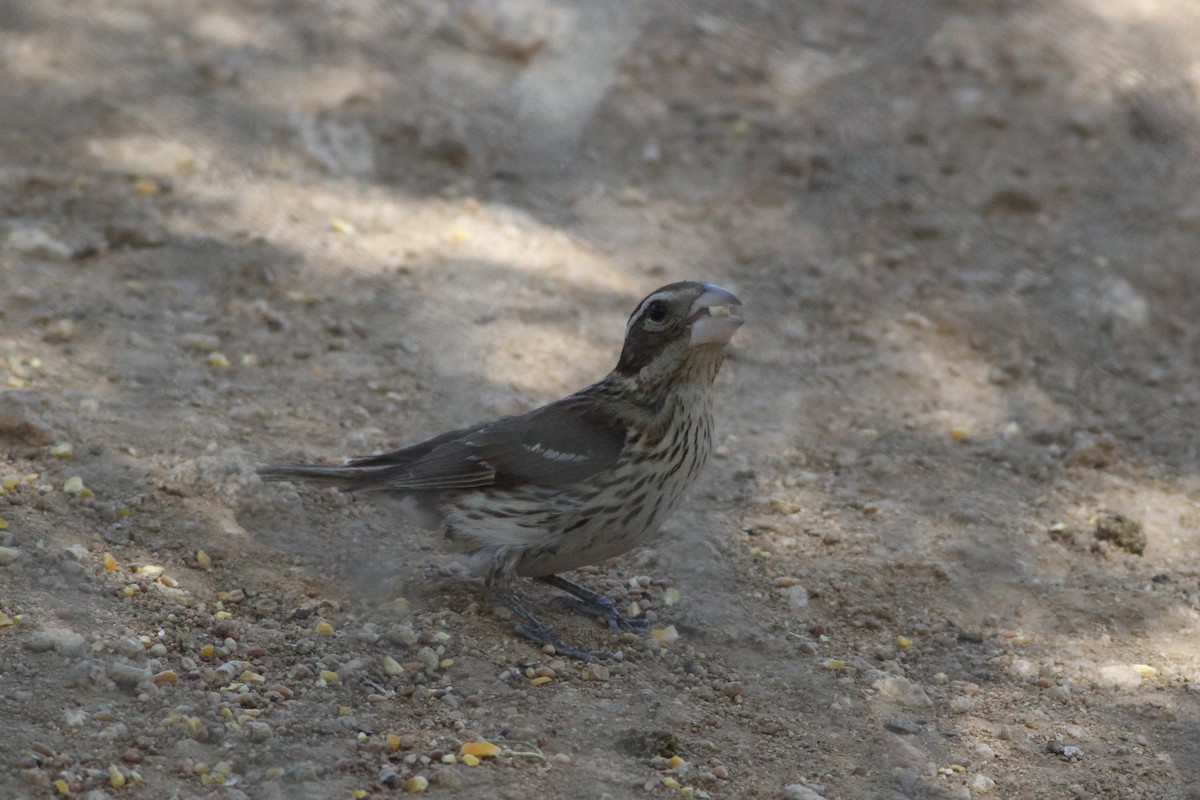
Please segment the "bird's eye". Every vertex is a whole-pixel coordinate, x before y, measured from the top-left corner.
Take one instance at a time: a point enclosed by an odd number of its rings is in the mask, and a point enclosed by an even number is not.
[[[646,306],[645,318],[652,322],[662,322],[667,318],[669,311],[667,304],[661,300],[654,300]]]

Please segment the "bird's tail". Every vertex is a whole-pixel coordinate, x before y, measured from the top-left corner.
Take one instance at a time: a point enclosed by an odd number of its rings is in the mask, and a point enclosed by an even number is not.
[[[321,485],[334,486],[350,492],[363,487],[378,469],[349,466],[331,465],[282,464],[263,466],[256,471],[263,481],[301,481]]]

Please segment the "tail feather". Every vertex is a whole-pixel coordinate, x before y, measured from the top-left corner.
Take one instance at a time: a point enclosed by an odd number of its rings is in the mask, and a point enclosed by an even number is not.
[[[292,481],[297,480],[320,485],[330,485],[349,491],[353,491],[376,482],[371,480],[380,469],[379,467],[362,467],[331,465],[280,464],[261,467],[256,471],[263,481]]]

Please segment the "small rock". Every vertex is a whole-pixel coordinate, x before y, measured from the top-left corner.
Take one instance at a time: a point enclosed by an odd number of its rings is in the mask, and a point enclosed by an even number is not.
[[[150,670],[119,662],[108,665],[108,677],[117,685],[129,688],[151,679]]]
[[[64,548],[64,553],[77,562],[83,562],[87,560],[89,556],[89,552],[86,546],[79,544],[73,544]]]
[[[73,341],[79,336],[79,332],[77,324],[72,319],[66,318],[61,318],[50,323],[46,328],[42,336],[43,341],[53,344],[61,344]]]
[[[17,562],[21,557],[22,553],[18,548],[10,547],[0,546],[0,567],[7,566]]]
[[[65,242],[52,236],[41,228],[35,225],[26,224],[17,226],[10,230],[6,242],[6,246],[13,251],[22,255],[36,258],[59,261],[71,260],[74,250]]]
[[[1095,535],[1098,540],[1111,542],[1116,546],[1136,555],[1141,555],[1145,550],[1147,543],[1147,538],[1141,524],[1118,513],[1112,512],[1101,513],[1096,522]]]
[[[419,640],[419,636],[415,629],[409,624],[405,623],[397,623],[389,626],[383,637],[389,642],[395,644],[400,644],[408,646],[413,646],[417,644]]]
[[[888,718],[884,724],[886,729],[894,733],[906,735],[915,735],[920,733],[923,729],[921,724],[915,720],[903,715],[895,715]]]
[[[21,391],[0,391],[0,439],[11,439],[26,444],[38,446],[51,444],[53,440],[52,433],[42,418],[41,410],[49,404],[46,396],[39,392]]]
[[[973,794],[985,794],[990,792],[995,789],[996,782],[988,776],[982,774],[976,773],[971,778],[968,783],[968,787]]]
[[[249,721],[244,724],[243,729],[248,739],[252,743],[260,743],[268,741],[273,735],[273,731],[270,725],[264,722],[258,721]]]
[[[1097,672],[1095,682],[1098,686],[1117,689],[1133,689],[1139,687],[1143,681],[1143,675],[1129,664],[1111,664],[1100,668]]]
[[[809,600],[809,595],[806,589],[801,585],[797,584],[789,587],[781,592],[787,597],[789,603],[794,610],[799,610],[807,607]]]
[[[785,786],[783,790],[783,797],[787,800],[825,800],[825,796],[806,785],[797,783]]]
[[[142,218],[130,217],[112,220],[105,227],[103,233],[112,247],[147,248],[161,246],[169,240],[166,230],[153,221]]]
[[[87,721],[90,715],[84,709],[68,709],[64,714],[63,718],[64,724],[67,728],[74,729],[82,727]]]
[[[34,632],[26,641],[26,647],[34,652],[44,652],[53,650],[60,655],[71,657],[82,655],[85,650],[86,643],[83,636],[67,628],[51,628]]]
[[[210,334],[200,334],[188,334],[182,337],[181,342],[186,350],[205,354],[212,353],[220,349],[220,340],[218,336]]]
[[[128,726],[120,722],[114,722],[100,730],[95,736],[98,739],[106,741],[116,741],[124,739],[128,736],[129,732]]]
[[[909,679],[901,676],[890,676],[874,681],[871,687],[883,697],[897,702],[906,707],[929,707],[933,703],[920,685]]]
[[[1108,467],[1115,463],[1117,459],[1117,440],[1112,436],[1105,433],[1094,434],[1082,431],[1074,433],[1072,444],[1065,457],[1064,462],[1067,466],[1074,466],[1101,469]]]

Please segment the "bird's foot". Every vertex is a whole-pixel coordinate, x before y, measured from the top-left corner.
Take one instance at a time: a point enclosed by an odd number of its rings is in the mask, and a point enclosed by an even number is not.
[[[579,660],[588,663],[604,660],[618,661],[623,660],[619,655],[606,651],[593,651],[567,644],[558,633],[548,626],[541,624],[536,627],[519,623],[514,625],[514,629],[518,634],[539,644],[552,646],[556,654]]]
[[[645,619],[626,616],[620,612],[613,601],[605,596],[558,575],[550,575],[540,578],[546,583],[569,593],[571,597],[561,598],[565,604],[578,611],[605,619],[610,629],[626,631],[642,634],[648,631],[651,623]]]
[[[582,613],[603,618],[611,629],[643,634],[650,629],[650,622],[643,618],[630,617],[623,614],[617,609],[615,603],[606,597],[600,595],[596,600],[571,597],[560,597],[561,602],[573,609]]]
[[[620,655],[605,651],[591,651],[568,644],[554,629],[542,622],[518,601],[506,590],[493,587],[490,591],[492,596],[503,605],[511,610],[521,621],[514,624],[513,628],[518,634],[539,644],[552,646],[557,654],[589,663],[601,660],[609,660],[618,661],[623,660]]]

